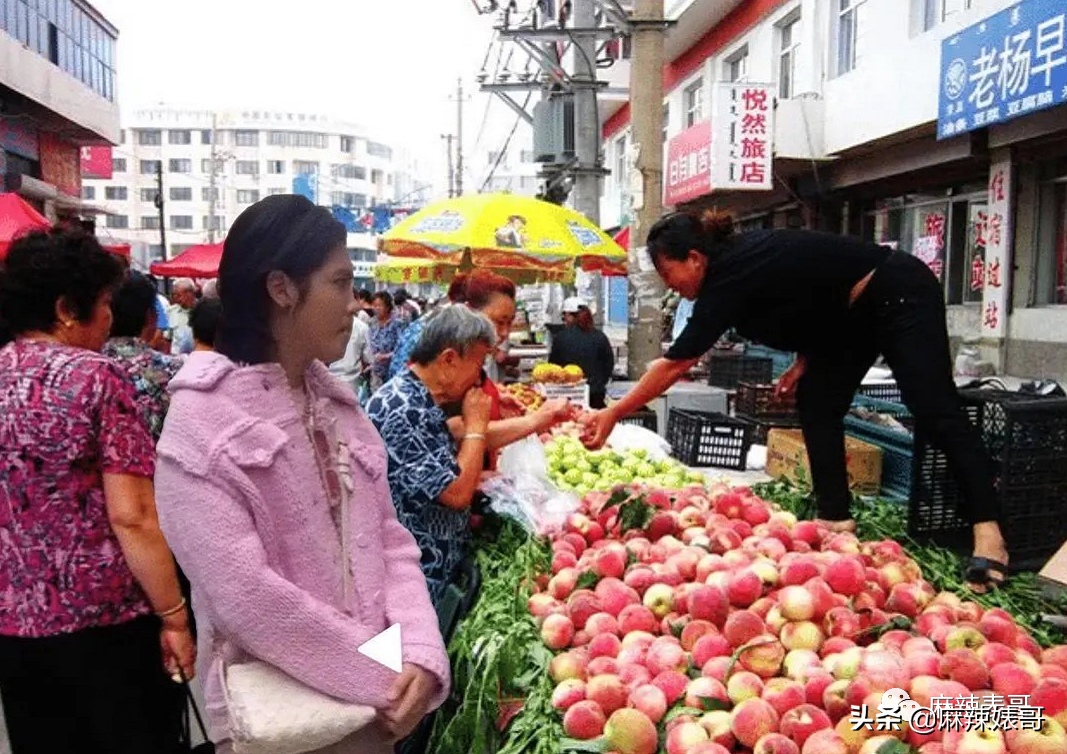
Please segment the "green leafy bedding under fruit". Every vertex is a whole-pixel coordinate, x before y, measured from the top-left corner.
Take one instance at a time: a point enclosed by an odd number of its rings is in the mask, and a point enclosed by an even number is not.
[[[437,717],[430,749],[435,754],[558,754],[564,738],[560,717],[550,706],[553,684],[546,670],[553,653],[546,649],[527,606],[530,579],[550,571],[551,550],[546,542],[531,537],[517,525],[505,520],[497,530],[476,536],[473,546],[482,575],[482,590],[476,605],[460,625],[448,648],[453,670],[453,698]],[[860,540],[878,541],[888,539],[899,541],[923,569],[923,577],[939,590],[954,591],[988,608],[999,607],[1011,613],[1043,646],[1067,643],[1066,634],[1042,621],[1041,614],[1067,614],[1067,600],[1054,601],[1043,595],[1034,574],[1016,574],[1005,587],[983,596],[970,593],[962,579],[964,559],[947,549],[916,543],[906,536],[906,507],[886,501],[857,501],[853,508]],[[779,481],[755,486],[755,493],[802,518],[813,518],[814,507],[808,494]],[[498,725],[502,703],[523,705],[502,734]]]

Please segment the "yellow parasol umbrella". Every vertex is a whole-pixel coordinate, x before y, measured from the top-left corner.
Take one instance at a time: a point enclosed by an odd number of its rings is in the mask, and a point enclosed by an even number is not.
[[[393,257],[377,263],[374,267],[374,277],[377,281],[389,284],[404,285],[422,283],[433,283],[443,285],[450,283],[460,269],[471,269],[469,262],[458,266],[429,259]],[[574,270],[540,270],[504,269],[498,271],[518,285],[526,285],[547,282],[572,283],[574,279]]]
[[[414,214],[383,235],[378,249],[391,256],[434,260],[462,268],[470,266],[490,268],[503,274],[524,272],[548,277],[565,276],[577,267],[589,272],[625,270],[626,252],[609,236],[579,213],[558,205],[504,193],[469,195],[437,202]]]

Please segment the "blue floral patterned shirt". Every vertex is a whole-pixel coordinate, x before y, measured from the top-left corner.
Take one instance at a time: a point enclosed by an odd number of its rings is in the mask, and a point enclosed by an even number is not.
[[[387,378],[391,379],[397,375],[408,365],[411,355],[421,336],[426,319],[421,317],[404,329],[393,352],[393,356],[390,362]]]
[[[102,350],[103,355],[117,363],[133,384],[138,407],[154,440],[158,442],[169,405],[169,394],[167,390],[169,383],[185,361],[180,357],[160,353],[138,338],[118,337],[109,339]]]
[[[374,355],[389,353],[394,353],[404,326],[402,322],[393,316],[384,326],[376,317],[370,323],[370,335],[369,339],[371,350]],[[380,362],[376,360],[373,366],[373,371],[380,379],[386,379],[388,374],[390,362]]]
[[[388,453],[388,480],[399,520],[414,536],[422,551],[422,568],[426,577],[432,601],[436,605],[465,555],[470,535],[468,512],[449,509],[437,501],[438,496],[460,476],[455,443],[447,425],[445,412],[436,405],[428,389],[410,369],[406,368],[371,397],[365,411],[381,435]]]

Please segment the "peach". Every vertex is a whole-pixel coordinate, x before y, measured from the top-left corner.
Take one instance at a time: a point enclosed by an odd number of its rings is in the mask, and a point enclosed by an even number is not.
[[[603,611],[601,603],[592,590],[579,589],[572,593],[567,601],[567,612],[577,630],[584,629],[586,621],[593,615]]]
[[[575,633],[575,626],[571,619],[563,615],[553,614],[546,617],[542,625],[540,634],[543,642],[548,648],[556,650],[563,649],[570,645]]]
[[[943,656],[940,663],[940,674],[943,678],[961,683],[972,691],[987,688],[989,683],[989,674],[985,665],[974,653],[966,649],[958,649],[950,651]]]
[[[814,705],[808,704],[802,704],[788,711],[781,717],[779,729],[782,734],[788,737],[802,748],[807,740],[816,732],[832,728],[832,723],[825,711]]]
[[[705,584],[698,586],[690,592],[688,599],[688,613],[694,620],[706,620],[717,626],[721,626],[727,618],[731,601],[726,592],[715,586]]]
[[[822,706],[832,721],[838,721],[850,712],[850,707],[844,698],[851,681],[843,680],[835,680],[826,687],[823,693]]]
[[[618,662],[615,658],[607,657],[597,657],[590,660],[587,669],[587,675],[590,677],[597,675],[617,675],[619,668]]]
[[[910,679],[904,660],[900,655],[885,651],[867,651],[861,660],[859,672],[869,679],[874,690],[883,691],[893,688],[901,688],[907,685]]]
[[[1039,680],[1031,694],[1030,705],[1042,708],[1044,715],[1054,719],[1062,725],[1067,725],[1067,682],[1053,678]]]
[[[691,652],[699,639],[706,635],[717,635],[719,632],[715,625],[709,621],[701,619],[694,619],[685,624],[679,637],[682,648],[687,651]]]
[[[940,669],[941,655],[935,652],[923,652],[910,655],[905,657],[905,663],[908,674],[912,678],[925,675],[936,676],[940,675]]]
[[[840,637],[851,638],[857,634],[861,629],[859,616],[847,607],[834,607],[825,614],[823,621],[824,628],[828,637]]]
[[[765,684],[761,698],[772,706],[779,717],[791,710],[804,704],[806,699],[804,687],[795,681],[785,678],[770,678]]]
[[[620,633],[624,636],[638,631],[652,633],[658,631],[658,621],[652,611],[642,605],[635,604],[624,607],[618,617]]]
[[[658,736],[655,725],[641,711],[631,708],[619,709],[611,715],[604,727],[604,735],[609,748],[618,754],[655,754],[658,747]]]
[[[815,598],[804,586],[788,586],[778,591],[778,599],[783,617],[790,621],[808,621],[815,615]]]
[[[1003,754],[1007,751],[1004,734],[1000,731],[987,728],[977,728],[968,730],[946,732],[943,739],[943,749],[950,754]],[[1032,754],[1027,750],[1023,750],[1024,754]]]
[[[649,587],[645,592],[643,598],[643,604],[657,618],[662,618],[673,610],[674,593],[674,588],[665,583],[656,583]]]
[[[609,577],[601,579],[597,584],[594,591],[605,613],[617,617],[626,606],[640,603],[640,598],[636,590],[617,578]]]
[[[760,698],[764,689],[764,682],[758,675],[745,671],[732,673],[726,684],[729,698],[736,705],[744,701],[755,698]]]
[[[557,550],[553,555],[551,565],[552,574],[557,574],[566,569],[573,569],[577,564],[578,560],[576,555],[573,551]]]
[[[639,595],[639,599],[650,586],[656,582],[656,573],[651,567],[641,564],[636,564],[628,570],[623,579],[624,585],[633,590],[635,594]]]
[[[783,586],[798,586],[819,575],[819,571],[818,567],[812,559],[808,558],[801,559],[799,558],[780,568],[779,583]]]
[[[765,632],[766,628],[765,622],[756,614],[748,610],[738,610],[729,615],[723,628],[723,635],[733,648],[737,648]]]
[[[1016,650],[1004,644],[996,642],[990,642],[979,648],[976,653],[979,659],[989,668],[1002,663],[1015,662]]]
[[[805,683],[805,694],[807,703],[821,708],[824,698],[824,694],[826,690],[834,681],[833,676],[823,670],[809,675]]]
[[[730,754],[730,750],[720,744],[710,741],[703,741],[688,749],[687,754]]]
[[[762,595],[763,583],[759,576],[749,568],[733,573],[727,580],[727,594],[730,604],[739,608],[745,608],[751,605]]]
[[[806,682],[808,675],[816,671],[823,671],[822,664],[816,652],[804,649],[794,649],[787,653],[782,665],[785,676],[801,683]]]
[[[788,650],[805,649],[818,652],[825,640],[825,635],[822,629],[812,621],[789,622],[783,626],[779,634],[781,643]]]
[[[1067,681],[1067,670],[1065,670],[1060,666],[1052,664],[1042,664],[1040,667],[1039,674],[1041,679],[1054,678],[1061,680]]]
[[[1042,653],[1041,660],[1041,664],[1051,664],[1058,665],[1067,671],[1067,646],[1061,645],[1045,649]]]
[[[820,543],[822,538],[824,529],[813,521],[799,521],[792,529],[791,533],[794,541],[802,541],[809,545],[814,546]]]
[[[689,665],[685,652],[681,647],[677,640],[672,637],[660,637],[654,641],[648,650],[645,661],[646,666],[653,675],[669,670],[685,671]]]
[[[630,705],[642,712],[654,723],[660,722],[666,712],[668,705],[666,696],[660,688],[651,684],[645,684],[638,687],[631,692],[629,700]]]
[[[552,612],[561,607],[561,603],[550,594],[542,592],[533,595],[529,598],[527,607],[529,611],[535,618],[542,619]]]
[[[778,716],[771,705],[761,699],[747,699],[732,710],[731,729],[737,741],[744,746],[752,748],[766,734],[776,732],[778,721]]]
[[[616,658],[620,652],[621,646],[621,640],[615,634],[605,633],[593,636],[590,640],[588,646],[589,655],[591,659],[602,657]]]
[[[833,728],[817,731],[810,736],[802,747],[802,754],[851,754],[849,746]]]
[[[576,569],[572,567],[565,567],[554,574],[548,582],[547,591],[550,596],[557,600],[564,600],[568,598],[574,590],[577,583],[578,573]]]
[[[605,715],[599,706],[594,701],[580,701],[568,708],[563,720],[564,733],[569,737],[581,740],[595,739],[603,733],[605,726]]]
[[[842,636],[831,636],[826,639],[819,651],[820,655],[825,658],[835,654],[840,654],[851,648],[856,647],[856,642],[849,638]]]
[[[708,741],[708,735],[704,728],[697,722],[687,722],[672,728],[666,737],[666,748],[667,754],[686,754],[693,747],[700,743]]]
[[[712,658],[731,655],[732,647],[726,637],[717,633],[703,635],[698,639],[692,649],[693,665],[702,667]]]
[[[652,676],[644,664],[634,663],[620,664],[618,674],[620,678],[631,692],[642,685],[651,684]]]
[[[933,653],[938,651],[933,642],[924,636],[912,636],[903,643],[901,647],[902,654],[907,657],[913,654],[922,653]]]
[[[764,678],[771,678],[779,673],[785,656],[785,649],[778,639],[768,634],[764,634],[755,638],[739,650],[739,663],[745,670],[755,673]]]
[[[991,611],[982,616],[978,623],[978,629],[988,641],[1003,644],[1013,648],[1018,632],[1018,628],[1013,619],[995,613]]]
[[[578,702],[586,700],[586,686],[585,682],[577,679],[567,679],[558,684],[553,693],[551,699],[551,703],[554,708],[558,710],[566,710]]]
[[[916,618],[924,604],[925,597],[914,584],[902,583],[894,585],[890,590],[884,606],[887,611],[901,614],[909,618]]]
[[[850,596],[858,594],[863,588],[866,580],[864,569],[856,557],[841,557],[833,562],[828,566],[823,578],[834,592]]]
[[[588,661],[588,657],[584,650],[574,650],[556,655],[549,663],[549,674],[553,681],[557,684],[569,678],[585,679]]]
[[[593,571],[601,578],[612,577],[620,580],[625,574],[627,562],[627,549],[620,543],[613,543],[596,552],[593,557],[592,566]]]
[[[586,684],[586,698],[597,703],[603,712],[608,715],[627,705],[629,694],[624,683],[617,675],[601,674],[590,677]]]
[[[885,747],[897,741],[897,739],[889,735],[878,735],[865,741],[859,749],[857,754],[880,754],[880,752],[885,751]]]
[[[690,708],[707,711],[718,709],[728,709],[731,705],[727,690],[722,683],[714,679],[706,677],[700,677],[690,681],[686,689],[685,706]]]
[[[652,680],[652,684],[659,688],[664,694],[667,699],[669,705],[673,705],[677,701],[683,696],[688,685],[689,681],[688,677],[682,673],[675,671],[665,671],[655,676]]]
[[[1046,716],[1042,720],[1039,731],[1027,730],[1013,730],[1005,731],[1005,740],[1008,746],[1008,751],[1014,754],[1061,754],[1067,750],[1067,733],[1062,725],[1055,720]]]
[[[943,646],[939,647],[944,652],[960,649],[977,650],[988,641],[974,626],[962,625],[958,625],[948,632],[944,639]]]
[[[723,656],[713,657],[704,664],[701,669],[701,676],[712,678],[726,684],[726,674],[732,663],[731,656],[725,655]]]
[[[710,741],[719,745],[731,752],[736,742],[731,729],[731,715],[729,711],[723,710],[715,710],[705,713],[700,719],[700,723],[707,731]]]
[[[753,750],[753,754],[800,754],[799,746],[789,738],[779,733],[768,733],[758,740]]]

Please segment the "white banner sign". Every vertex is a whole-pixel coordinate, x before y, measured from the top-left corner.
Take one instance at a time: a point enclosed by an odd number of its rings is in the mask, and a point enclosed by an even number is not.
[[[714,190],[769,190],[773,188],[773,148],[775,87],[771,84],[741,83],[717,83],[712,125],[712,185]]]
[[[987,225],[984,230],[985,246],[982,316],[982,337],[1000,338],[1005,337],[1008,313],[1008,293],[1012,260],[1012,239],[1011,212],[1013,191],[1011,161],[1007,159],[995,162],[990,167],[986,221]]]

